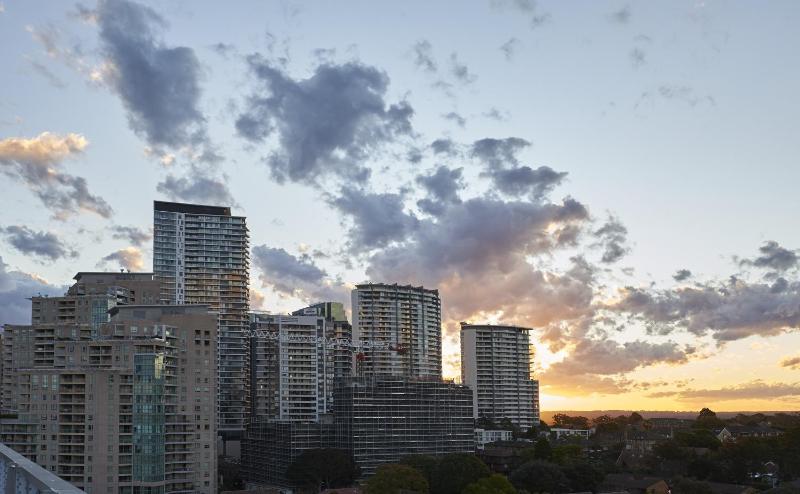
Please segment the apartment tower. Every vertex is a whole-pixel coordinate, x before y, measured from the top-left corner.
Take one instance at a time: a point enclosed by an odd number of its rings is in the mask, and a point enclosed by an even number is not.
[[[249,263],[249,235],[245,217],[231,215],[230,207],[222,207],[154,201],[154,224],[153,269],[156,279],[162,283],[161,302],[168,304],[205,304],[218,314],[218,389],[217,404],[218,430],[225,441],[239,439],[245,427],[248,413],[248,361]]]
[[[501,325],[477,325],[461,323],[461,363],[462,383],[473,389],[473,398],[475,418],[483,417],[496,422],[506,419],[524,431],[539,423],[538,390],[538,382],[533,380],[531,368],[532,349],[529,336],[530,328]]]
[[[368,284],[357,285],[352,292],[353,337],[358,348],[356,358],[356,371],[358,375],[394,375],[440,379],[442,375],[441,348],[441,305],[438,291],[415,286],[392,284]]]

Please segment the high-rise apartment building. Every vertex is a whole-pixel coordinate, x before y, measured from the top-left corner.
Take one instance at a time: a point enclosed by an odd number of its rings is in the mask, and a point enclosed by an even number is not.
[[[237,439],[245,427],[248,412],[249,380],[248,364],[249,260],[249,234],[245,217],[231,215],[231,208],[155,201],[154,216],[153,270],[157,280],[162,282],[161,303],[178,304],[205,304],[218,314],[218,407],[218,430],[224,439]]]
[[[475,418],[484,417],[494,421],[508,419],[519,428],[526,430],[539,423],[538,408],[538,382],[533,380],[531,368],[532,349],[529,336],[530,328],[501,325],[477,325],[461,323],[461,363],[462,383],[473,389],[473,397]]]
[[[110,320],[95,326],[84,315],[93,311],[92,303],[98,293],[50,298],[40,306],[41,319],[32,325],[6,325],[2,346],[4,406],[16,417],[0,419],[0,441],[88,493],[145,493],[160,494],[184,492],[216,493],[216,433],[215,418],[217,317],[206,306],[116,305],[109,310]],[[58,302],[68,302],[66,312],[74,313],[70,321],[51,320],[63,305]]]
[[[369,283],[358,285],[352,292],[352,311],[354,339],[359,348],[356,360],[357,375],[400,375],[410,377],[425,377],[441,379],[442,372],[441,349],[441,305],[438,291],[406,285]]]
[[[329,338],[325,317],[313,315],[303,316],[277,315],[253,312],[250,316],[251,352],[251,413],[253,419],[280,420],[299,422],[317,422],[320,416],[329,410],[333,391],[334,373],[334,344]]]
[[[352,338],[352,326],[347,319],[343,303],[338,302],[321,302],[293,312],[292,315],[314,315],[324,317],[326,322],[326,334],[330,344],[333,344],[334,362],[334,379],[346,378],[353,376],[354,356]]]

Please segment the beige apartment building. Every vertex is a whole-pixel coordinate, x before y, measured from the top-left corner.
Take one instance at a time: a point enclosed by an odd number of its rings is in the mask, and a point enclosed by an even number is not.
[[[0,420],[0,441],[88,493],[167,493],[175,492],[216,493],[216,426],[215,422],[217,317],[207,306],[123,305],[130,301],[138,301],[138,292],[125,300],[117,299],[106,315],[110,320],[92,325],[93,303],[103,290],[86,286],[104,284],[76,278],[84,287],[73,286],[66,297],[35,298],[32,305],[41,311],[38,321],[28,326],[6,325],[2,342],[2,392],[4,408],[17,416]],[[74,321],[61,322],[57,314],[73,312]],[[125,291],[121,285],[112,285],[111,292]]]

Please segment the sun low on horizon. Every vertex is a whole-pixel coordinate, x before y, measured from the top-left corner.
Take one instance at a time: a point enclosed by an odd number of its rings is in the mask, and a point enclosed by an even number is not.
[[[351,289],[364,282],[408,284],[438,290],[441,298],[443,376],[460,379],[460,321],[530,327],[535,378],[540,382],[541,410],[800,410],[800,272],[798,96],[800,66],[792,63],[800,35],[793,21],[800,13],[797,2],[727,3],[713,1],[564,3],[511,0],[373,3],[282,2],[170,2],[107,0],[72,3],[2,0],[0,8],[0,180],[4,195],[0,234],[0,324],[30,323],[30,296],[62,294],[79,271],[153,271],[153,200],[224,206],[247,219],[250,238],[250,304],[252,309],[284,314],[322,300],[350,304]]]

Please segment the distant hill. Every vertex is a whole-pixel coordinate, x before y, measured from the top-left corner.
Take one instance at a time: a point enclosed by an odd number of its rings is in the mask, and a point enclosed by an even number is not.
[[[556,410],[552,411],[541,411],[540,419],[551,424],[553,415],[560,413],[572,416],[582,416],[591,419],[599,416],[606,415],[613,417],[621,415],[629,415],[635,411],[645,418],[663,417],[687,419],[695,419],[700,411],[665,411],[643,410]],[[762,413],[768,415],[778,413],[786,413],[795,414],[800,412],[796,411],[746,411],[716,412],[718,417],[722,419],[730,418],[734,417],[738,414],[744,414],[751,415],[757,413]]]

